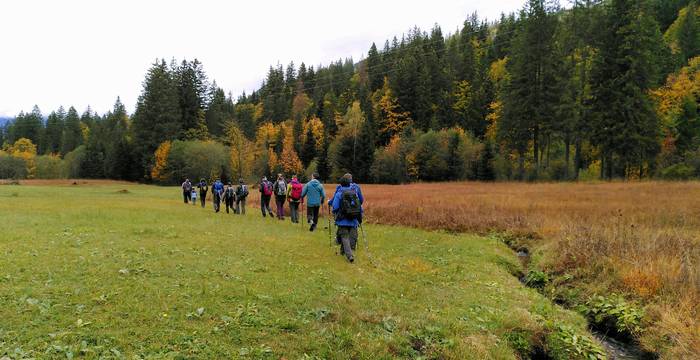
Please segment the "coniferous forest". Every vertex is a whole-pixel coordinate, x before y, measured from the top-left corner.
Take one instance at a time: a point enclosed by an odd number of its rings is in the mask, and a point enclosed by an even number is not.
[[[700,7],[696,0],[576,0],[565,8],[553,0],[528,0],[520,11],[493,21],[470,15],[456,32],[446,33],[437,24],[430,30],[415,28],[382,44],[369,44],[365,59],[346,59],[318,66],[302,62],[271,66],[260,89],[236,97],[220,88],[198,60],[156,60],[147,71],[133,115],[128,113],[118,97],[111,112],[101,115],[88,108],[80,112],[73,107],[55,109],[47,114],[36,106],[1,127],[0,178],[106,178],[167,183],[179,182],[185,177],[255,178],[280,172],[304,177],[317,170],[323,179],[334,179],[350,171],[358,182],[394,183],[457,180],[511,180],[684,179],[700,177],[700,121],[697,110],[700,93]]]

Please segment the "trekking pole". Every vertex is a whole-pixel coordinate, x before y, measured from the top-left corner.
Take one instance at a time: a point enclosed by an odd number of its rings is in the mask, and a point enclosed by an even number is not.
[[[377,267],[377,266],[369,250],[368,240],[365,233],[365,232],[361,222],[359,225],[365,244],[365,249],[367,253],[367,256],[370,262],[373,266]]]
[[[327,205],[328,211],[328,215],[327,217],[328,221],[329,241],[329,243],[332,250],[333,248],[333,241],[331,223],[331,210],[330,205]],[[336,250],[336,256],[337,254],[337,248]]]

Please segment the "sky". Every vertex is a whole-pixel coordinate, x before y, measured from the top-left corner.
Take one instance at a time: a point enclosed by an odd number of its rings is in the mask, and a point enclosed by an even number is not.
[[[254,1],[112,0],[17,0],[0,2],[0,116],[15,116],[20,110],[29,111],[36,103],[45,115],[61,106],[74,106],[81,113],[89,106],[101,114],[109,111],[119,95],[130,113],[134,110],[147,69],[157,59],[200,59],[208,77],[234,96],[257,89],[264,78],[270,65],[304,62],[308,65],[326,64],[337,59],[351,57],[356,61],[363,59],[373,41],[381,48],[385,40],[401,35],[415,25],[426,31],[438,23],[445,34],[452,33],[475,11],[483,18],[496,21],[502,12],[508,13],[520,9],[526,0],[437,0],[427,1],[371,0],[337,1],[309,0],[305,1],[265,0]]]

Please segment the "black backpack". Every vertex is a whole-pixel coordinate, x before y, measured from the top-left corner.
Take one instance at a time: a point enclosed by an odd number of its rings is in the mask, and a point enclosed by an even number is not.
[[[357,194],[354,189],[344,190],[341,196],[341,200],[340,205],[339,214],[342,219],[351,220],[360,220],[362,217],[362,209],[361,205],[360,200]]]

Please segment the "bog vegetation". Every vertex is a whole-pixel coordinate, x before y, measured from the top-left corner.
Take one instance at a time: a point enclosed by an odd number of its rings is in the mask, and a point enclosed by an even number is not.
[[[260,90],[233,98],[208,78],[200,61],[156,61],[147,72],[134,114],[128,114],[118,98],[111,112],[100,116],[88,108],[81,116],[74,107],[54,109],[46,118],[39,108],[20,114],[0,131],[0,177],[25,178],[83,177],[123,179],[169,183],[181,181],[181,177],[248,177],[279,172],[305,174],[317,170],[325,180],[349,171],[361,182],[396,183],[423,180],[559,180],[605,178],[643,178],[686,179],[700,176],[700,135],[697,108],[700,44],[697,1],[686,0],[577,0],[564,10],[556,0],[528,0],[521,11],[490,22],[473,14],[457,32],[445,35],[437,25],[428,32],[416,28],[379,46],[372,44],[362,60],[345,59],[318,67],[291,64],[272,66]]]

